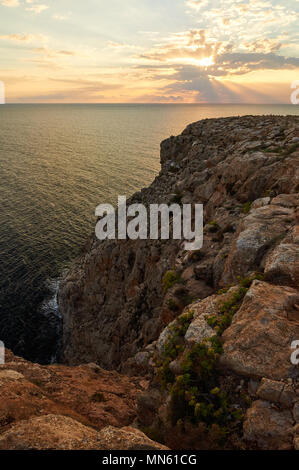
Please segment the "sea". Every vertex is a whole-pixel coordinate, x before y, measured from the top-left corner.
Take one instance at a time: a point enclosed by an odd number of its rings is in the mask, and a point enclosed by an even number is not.
[[[57,295],[60,280],[68,268],[70,262],[80,254],[96,223],[95,208],[102,203],[116,203],[118,195],[130,195],[151,183],[160,170],[159,148],[161,140],[180,133],[189,123],[202,119],[231,116],[273,114],[278,115],[299,114],[299,105],[257,105],[109,104],[0,104],[0,334],[0,339],[18,355],[43,364],[59,362],[60,353],[62,319],[57,304]]]

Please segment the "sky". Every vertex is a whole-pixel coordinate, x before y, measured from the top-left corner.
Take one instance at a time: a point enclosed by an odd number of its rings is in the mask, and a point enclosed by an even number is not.
[[[299,78],[299,0],[83,0],[0,0],[0,79],[5,85],[7,102],[32,103],[147,103],[290,103],[291,84]]]

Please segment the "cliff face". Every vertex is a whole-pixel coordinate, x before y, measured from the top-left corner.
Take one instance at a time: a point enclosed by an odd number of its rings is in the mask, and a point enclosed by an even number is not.
[[[296,217],[296,199],[294,195],[298,190],[298,148],[299,142],[298,117],[248,116],[249,117],[205,120],[189,125],[181,135],[168,139],[161,144],[161,171],[151,186],[134,195],[129,202],[156,203],[183,202],[204,203],[205,232],[203,249],[198,253],[186,252],[181,241],[142,240],[134,241],[99,241],[92,237],[82,258],[77,261],[61,284],[59,302],[64,321],[64,361],[73,364],[95,361],[105,368],[130,370],[134,356],[157,339],[164,327],[181,313],[184,307],[193,300],[203,299],[225,286],[235,283],[238,276],[244,277],[251,271],[264,271],[267,264],[269,278],[293,286],[297,286],[298,272],[288,272],[293,255],[293,228]],[[174,281],[166,291],[163,279],[171,269]],[[284,241],[283,246],[279,248],[279,242]],[[278,271],[284,264],[284,272]],[[139,362],[143,360],[144,355],[139,357]]]
[[[293,340],[299,340],[299,228],[298,224],[299,152],[299,117],[247,117],[206,120],[190,125],[180,136],[172,137],[161,144],[161,172],[151,186],[134,195],[129,202],[156,203],[204,203],[204,247],[198,252],[186,252],[182,241],[98,241],[92,238],[84,256],[76,262],[60,287],[60,306],[64,321],[64,359],[69,365],[93,360],[108,369],[119,369],[131,376],[144,375],[150,383],[138,396],[138,425],[149,436],[171,448],[299,449],[299,368],[291,360]]]
[[[90,239],[84,255],[77,261],[62,283],[59,298],[64,321],[64,358],[67,365],[40,366],[21,359],[6,350],[6,363],[0,366],[0,449],[89,449],[108,450],[166,449],[163,444],[172,449],[299,449],[299,366],[291,361],[293,340],[299,340],[299,228],[298,224],[299,152],[299,117],[249,117],[206,120],[190,125],[180,136],[167,139],[161,146],[161,172],[151,186],[134,195],[129,202],[158,203],[167,202],[204,203],[204,248],[197,252],[186,252],[181,241],[99,241]],[[121,369],[125,374],[100,368]]]

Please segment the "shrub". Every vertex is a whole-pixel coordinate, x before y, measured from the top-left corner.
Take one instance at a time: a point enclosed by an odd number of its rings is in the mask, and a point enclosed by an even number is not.
[[[244,214],[248,214],[250,212],[252,204],[253,203],[249,201],[247,202],[244,204],[243,203],[242,211]]]
[[[164,276],[162,280],[163,292],[165,293],[176,284],[179,283],[183,282],[180,276],[177,272],[173,270],[168,270],[164,275]]]

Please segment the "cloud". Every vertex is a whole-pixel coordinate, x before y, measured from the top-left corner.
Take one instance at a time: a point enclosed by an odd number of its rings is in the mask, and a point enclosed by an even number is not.
[[[192,10],[198,11],[200,10],[208,4],[208,1],[204,0],[186,0],[185,3],[186,6]]]
[[[41,34],[26,34],[16,33],[14,34],[0,35],[0,40],[5,40],[23,43],[26,42],[42,41],[47,40],[45,36]]]
[[[50,48],[46,47],[39,47],[33,49],[33,52],[37,53],[49,58],[62,57],[69,56],[73,56],[77,55],[76,51],[66,50],[54,50]]]
[[[109,41],[107,44],[107,48],[117,51],[128,50],[134,50],[141,49],[141,47],[139,46],[130,44],[113,42],[114,41]]]
[[[189,59],[200,61],[200,60],[216,56],[223,45],[214,39],[212,38],[208,38],[205,30],[193,29],[193,30],[176,33],[168,38],[162,43],[156,45],[150,50],[139,55],[139,58],[154,61],[162,61],[176,62],[185,61]]]
[[[56,14],[52,15],[52,18],[59,21],[65,21],[69,19],[69,15],[65,15]]]
[[[0,0],[0,4],[7,7],[18,7],[20,5],[19,0]]]
[[[47,10],[49,7],[49,6],[42,4],[40,5],[34,5],[31,7],[25,7],[26,11],[31,11],[36,14],[40,14],[43,11]],[[30,1],[29,3],[31,3]]]

